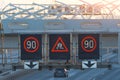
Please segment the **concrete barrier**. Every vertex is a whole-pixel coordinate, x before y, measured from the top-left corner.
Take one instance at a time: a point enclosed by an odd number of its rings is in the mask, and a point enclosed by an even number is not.
[[[11,71],[12,70],[5,72],[0,75],[0,80],[16,80],[17,78],[30,73],[36,71],[34,70],[21,70]]]

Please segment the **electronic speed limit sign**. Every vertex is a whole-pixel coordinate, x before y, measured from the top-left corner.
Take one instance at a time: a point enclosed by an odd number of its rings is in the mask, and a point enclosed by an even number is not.
[[[41,35],[39,34],[23,34],[20,36],[21,40],[21,59],[24,60],[37,60],[41,59],[42,55],[42,48],[41,41],[42,43]]]
[[[79,44],[78,43],[79,50],[79,52],[78,50],[79,54],[79,59],[99,59],[99,35],[97,34],[81,34],[80,33],[78,42]]]
[[[86,52],[91,52],[95,50],[97,46],[97,44],[96,39],[92,36],[87,36],[83,38],[81,42],[81,45],[82,49]]]
[[[32,36],[29,37],[24,40],[24,48],[26,52],[34,53],[35,52],[38,50],[40,45],[38,39]]]

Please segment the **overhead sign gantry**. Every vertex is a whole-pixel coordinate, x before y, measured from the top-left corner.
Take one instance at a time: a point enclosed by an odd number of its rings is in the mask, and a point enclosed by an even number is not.
[[[114,11],[120,12],[119,11],[119,7],[110,9],[108,5],[114,6],[110,4],[102,6],[103,4],[94,5],[86,4],[75,5],[57,4],[49,4],[51,5],[45,4],[40,4],[34,3],[32,4],[26,4],[28,5],[22,4],[10,4],[4,9],[3,10],[2,14],[3,22],[2,20],[3,24],[6,33],[12,33],[16,34],[19,33],[21,38],[21,60],[27,61],[28,59],[29,63],[25,63],[29,66],[34,66],[35,64],[30,61],[38,60],[36,61],[42,60],[43,64],[47,65],[49,62],[49,60],[68,60],[68,62],[70,62],[76,65],[78,63],[73,63],[76,60],[82,60],[87,59],[88,61],[83,63],[92,65],[91,59],[97,60],[100,57],[99,52],[99,34],[102,32],[120,32],[119,26],[119,22],[118,20],[114,20],[112,19],[118,18],[113,15]],[[112,25],[108,24],[106,24],[106,19],[108,19],[107,22],[111,23],[112,21]],[[75,39],[79,41],[75,43],[73,40],[75,40]],[[78,37],[73,37],[73,35],[75,35]],[[81,63],[78,61],[80,67]],[[46,38],[44,34],[48,36]],[[44,43],[44,40],[48,42]],[[115,14],[118,16],[120,15]],[[72,50],[73,48],[74,47],[74,50]],[[76,45],[78,46],[74,46],[75,45]]]

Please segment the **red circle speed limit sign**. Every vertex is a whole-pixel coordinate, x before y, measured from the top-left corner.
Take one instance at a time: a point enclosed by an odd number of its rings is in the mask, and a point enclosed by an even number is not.
[[[24,48],[26,52],[34,53],[35,52],[38,50],[40,45],[39,46],[39,42],[38,39],[32,36],[28,37],[24,40]]]
[[[87,36],[83,38],[81,42],[81,45],[82,49],[86,52],[92,52],[96,49],[97,45],[96,39],[94,37],[90,36]]]

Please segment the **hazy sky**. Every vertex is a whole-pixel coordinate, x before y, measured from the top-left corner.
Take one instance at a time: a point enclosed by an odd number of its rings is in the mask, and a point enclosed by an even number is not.
[[[0,10],[6,5],[10,3],[18,4],[22,4],[33,3],[33,2],[41,4],[53,3],[55,0],[4,0],[0,0]],[[57,1],[68,4],[81,4],[80,0],[56,0]],[[81,0],[87,2],[91,4],[93,4],[97,2],[106,1],[112,2],[113,1],[115,2],[116,1],[116,3],[119,3],[120,2],[120,0],[85,0]],[[118,1],[119,1],[119,2],[118,2]]]

